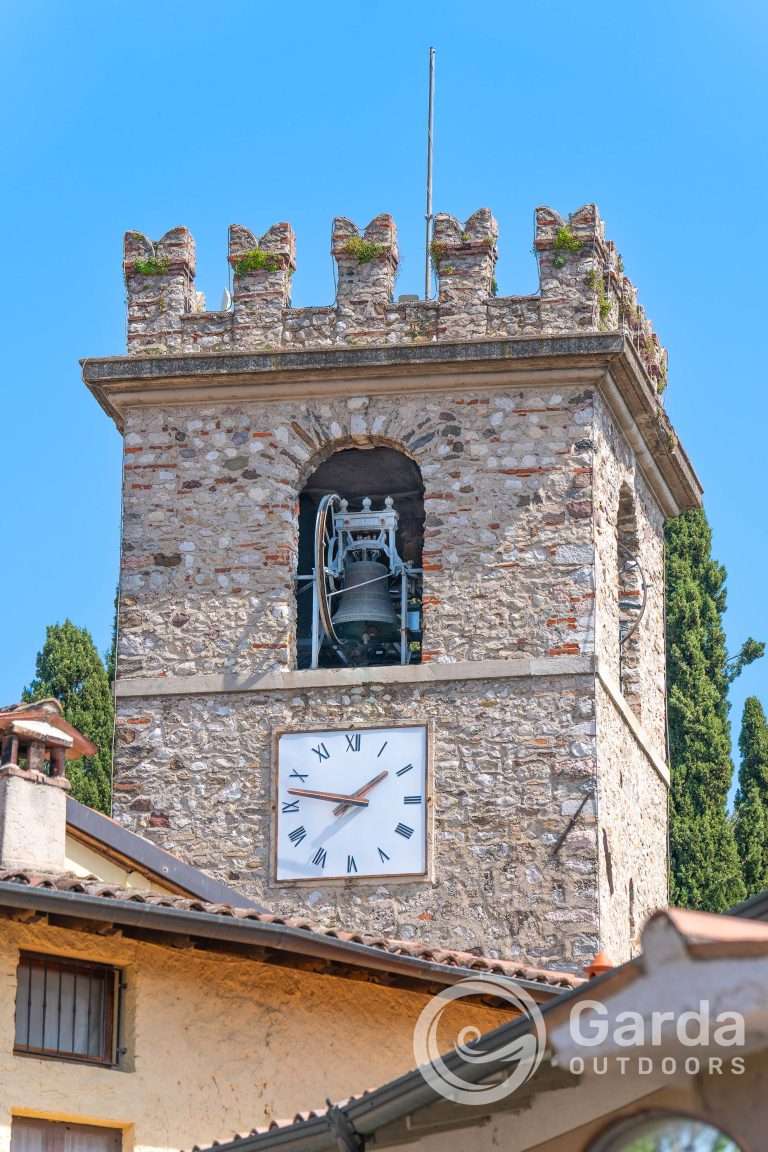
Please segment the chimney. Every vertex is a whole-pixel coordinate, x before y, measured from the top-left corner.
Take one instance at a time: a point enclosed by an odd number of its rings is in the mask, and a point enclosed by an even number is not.
[[[19,705],[0,711],[0,870],[19,869],[48,872],[65,871],[66,795],[70,786],[65,774],[65,760],[95,754],[96,747],[63,719],[61,706],[53,699]]]

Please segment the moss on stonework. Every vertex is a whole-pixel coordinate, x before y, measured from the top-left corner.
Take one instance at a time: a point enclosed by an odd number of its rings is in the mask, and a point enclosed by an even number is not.
[[[612,302],[606,292],[602,275],[594,268],[590,268],[585,277],[585,283],[591,290],[595,291],[598,307],[599,328],[604,328],[611,312],[612,306]]]
[[[234,267],[237,274],[242,275],[257,271],[275,272],[281,269],[281,261],[279,257],[272,253],[264,251],[257,247],[246,252],[235,262]]]
[[[447,247],[445,244],[435,240],[430,243],[430,253],[432,261],[436,269],[439,271],[441,262],[445,256],[447,251]]]
[[[612,305],[601,283],[597,289],[599,320],[601,327],[605,326],[611,312]]]
[[[351,237],[344,243],[344,250],[345,254],[352,256],[361,264],[369,262],[378,257],[387,253],[387,245],[372,242],[359,237]]]
[[[150,257],[144,260],[138,260],[134,262],[133,267],[134,273],[146,276],[156,276],[166,274],[169,268],[169,260],[166,258],[159,258]]]
[[[558,268],[562,267],[566,264],[568,257],[581,250],[583,245],[581,240],[576,237],[569,225],[564,225],[557,230],[554,243],[554,248],[553,265]]]

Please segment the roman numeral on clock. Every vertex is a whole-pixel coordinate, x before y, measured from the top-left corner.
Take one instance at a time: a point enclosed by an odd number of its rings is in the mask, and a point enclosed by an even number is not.
[[[321,868],[325,867],[327,856],[327,851],[320,847],[312,859],[313,864]]]
[[[312,750],[318,757],[319,761],[321,762],[329,758],[330,754],[327,749],[325,744],[322,741],[317,747],[313,747]]]
[[[398,823],[394,831],[409,840],[414,831],[414,829],[402,823]]]
[[[308,774],[303,774],[293,770],[290,773],[290,779],[298,779],[303,784],[308,778]]]
[[[346,735],[347,750],[355,751],[356,752],[360,751],[361,745],[361,737],[360,733],[355,733],[351,735]]]
[[[281,809],[282,813],[299,813],[299,802],[300,801],[296,800],[291,802],[283,802]]]
[[[421,804],[423,798],[419,795],[406,795],[403,799],[404,804],[408,805]]]
[[[409,771],[413,769],[413,765],[410,763],[400,769],[396,771],[396,776],[400,777]]]
[[[302,825],[290,831],[289,838],[296,847],[305,839],[307,834],[305,829]]]
[[[382,754],[388,743],[388,741],[385,741],[377,754],[377,758],[379,758]]]
[[[377,849],[380,859],[382,863],[390,860],[390,856],[379,847]]]
[[[358,871],[354,856],[349,855],[347,859],[347,873],[357,873]]]

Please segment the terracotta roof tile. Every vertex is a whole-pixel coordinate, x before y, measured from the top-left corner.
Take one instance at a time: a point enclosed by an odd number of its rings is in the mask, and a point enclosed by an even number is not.
[[[321,1118],[327,1115],[327,1108],[320,1108],[300,1111],[291,1118],[275,1118],[261,1125],[254,1127],[245,1135],[238,1133],[234,1134],[227,1140],[214,1140],[205,1150],[200,1146],[196,1145],[192,1147],[191,1152],[207,1152],[207,1148],[219,1148],[252,1137],[261,1136],[271,1132]],[[376,1089],[372,1088],[334,1103],[334,1107],[342,1110],[367,1096]]]
[[[573,974],[522,965],[513,960],[490,957],[415,941],[405,941],[373,934],[322,925],[300,916],[282,916],[250,908],[211,903],[164,893],[142,892],[107,884],[92,876],[82,877],[69,873],[48,874],[22,869],[0,871],[0,883],[71,892],[106,900],[127,901],[159,908],[170,908],[286,927],[380,950],[389,954],[405,956],[449,967],[456,967],[540,983],[555,988],[572,988],[584,983],[583,978]]]

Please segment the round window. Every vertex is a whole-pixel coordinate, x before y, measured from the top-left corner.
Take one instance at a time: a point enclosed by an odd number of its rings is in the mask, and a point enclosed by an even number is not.
[[[685,1116],[661,1113],[637,1117],[621,1122],[605,1132],[590,1148],[590,1152],[741,1152],[738,1146],[725,1134],[708,1124]]]

